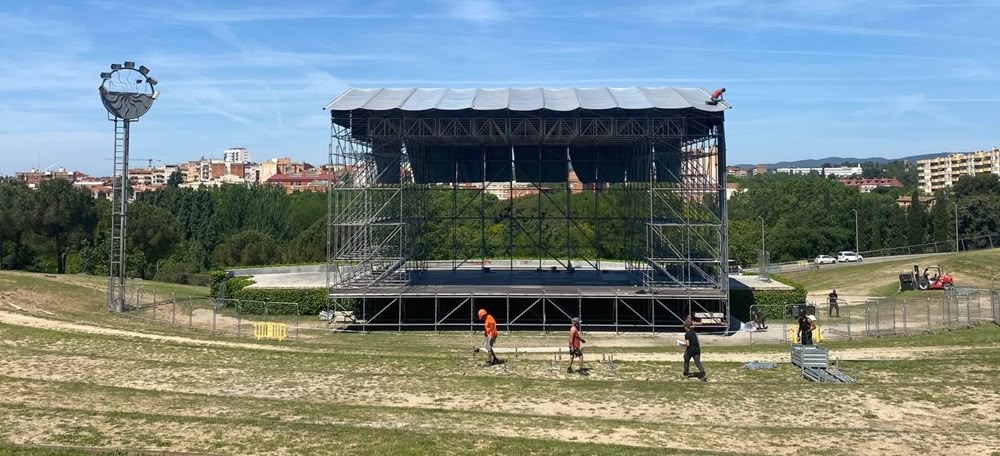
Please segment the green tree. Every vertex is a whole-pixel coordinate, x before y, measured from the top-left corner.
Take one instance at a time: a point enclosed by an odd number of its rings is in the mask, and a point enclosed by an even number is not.
[[[251,230],[238,233],[219,245],[215,250],[213,257],[217,266],[250,266],[271,264],[281,260],[281,255],[276,242],[269,235],[256,231]]]
[[[79,244],[84,237],[92,237],[97,218],[94,201],[89,192],[75,188],[67,180],[56,179],[40,182],[38,188],[32,195],[31,225],[35,233],[50,240],[53,244],[57,273],[65,273],[65,256],[68,246]]]
[[[181,239],[181,230],[177,221],[172,214],[164,209],[142,202],[136,202],[129,207],[127,238],[130,251],[143,253],[144,262],[138,265],[139,277],[145,278],[147,269],[166,257]]]
[[[908,245],[914,245],[923,244],[927,235],[926,216],[926,212],[923,205],[920,201],[919,197],[920,193],[918,189],[914,189],[910,197],[910,204],[907,210],[907,241]]]
[[[932,242],[940,243],[946,241],[954,241],[954,215],[952,211],[952,201],[945,196],[942,191],[937,197],[933,205],[930,209],[928,217],[928,227]]]
[[[5,265],[4,261],[8,244],[12,244],[10,248],[11,252],[10,259],[6,264],[6,268],[17,268],[21,266],[18,261],[20,257],[23,237],[29,231],[30,207],[30,190],[18,183],[0,183],[0,269],[4,269]]]
[[[979,174],[974,176],[963,176],[954,184],[953,193],[959,201],[971,196],[980,195],[996,195],[1000,196],[1000,176],[993,174]]]
[[[285,262],[290,263],[317,262],[325,261],[326,257],[327,235],[327,228],[325,218],[315,222],[302,232],[288,244],[288,248],[285,252]]]
[[[175,170],[169,177],[166,185],[168,188],[172,188],[177,189],[183,181],[183,176],[180,171]]]

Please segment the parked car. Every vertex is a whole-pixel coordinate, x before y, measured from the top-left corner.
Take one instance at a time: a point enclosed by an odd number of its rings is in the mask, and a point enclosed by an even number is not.
[[[863,261],[863,257],[857,253],[852,251],[842,251],[838,253],[836,262],[859,262]]]
[[[827,255],[820,255],[815,258],[815,264],[833,264],[837,262],[837,260],[831,256]]]

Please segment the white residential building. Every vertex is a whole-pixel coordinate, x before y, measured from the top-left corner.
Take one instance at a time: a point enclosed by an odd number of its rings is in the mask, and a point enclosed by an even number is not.
[[[1000,175],[1000,148],[993,148],[992,150],[950,154],[945,156],[917,161],[918,185],[925,194],[932,194],[938,190],[951,186],[963,176],[967,175],[990,174]]]
[[[817,168],[778,168],[775,172],[799,175],[805,175],[814,171],[821,175],[828,176],[845,177],[858,176],[862,175],[863,170],[860,164],[852,167],[829,167],[825,168],[821,167]]]
[[[246,148],[240,147],[226,149],[223,153],[223,161],[226,162],[241,163],[245,163],[250,162],[250,156],[249,152]]]

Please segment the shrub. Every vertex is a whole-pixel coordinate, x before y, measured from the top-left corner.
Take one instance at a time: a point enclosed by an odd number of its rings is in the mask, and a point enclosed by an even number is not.
[[[255,282],[248,276],[237,276],[227,278],[227,271],[217,271],[208,272],[208,282],[212,297],[235,298],[236,293]],[[224,283],[225,289],[221,289]]]
[[[264,314],[266,309],[268,315],[316,315],[321,311],[327,309],[327,296],[324,288],[298,289],[258,288],[244,288],[234,293],[232,297],[240,300],[240,312],[247,314]]]
[[[730,291],[730,308],[733,316],[744,321],[750,321],[750,305],[756,306],[768,319],[778,319],[786,317],[785,312],[786,306],[806,302],[807,291],[801,284],[773,274],[771,279],[793,287],[793,290],[754,290],[742,289]]]

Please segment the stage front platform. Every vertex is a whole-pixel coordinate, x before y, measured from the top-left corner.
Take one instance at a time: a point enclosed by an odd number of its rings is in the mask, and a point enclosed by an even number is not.
[[[359,329],[429,329],[438,330],[467,328],[474,331],[480,324],[475,316],[479,308],[487,309],[496,318],[502,330],[549,330],[565,327],[573,316],[579,316],[589,330],[620,331],[672,331],[680,327],[685,319],[692,318],[703,328],[724,329],[725,315],[718,312],[719,304],[727,298],[717,286],[646,289],[632,285],[630,272],[585,270],[555,272],[551,270],[504,270],[487,272],[479,270],[442,270],[413,272],[408,276],[409,284],[405,286],[331,290],[330,298],[338,300],[350,300],[356,309],[355,318]]]

